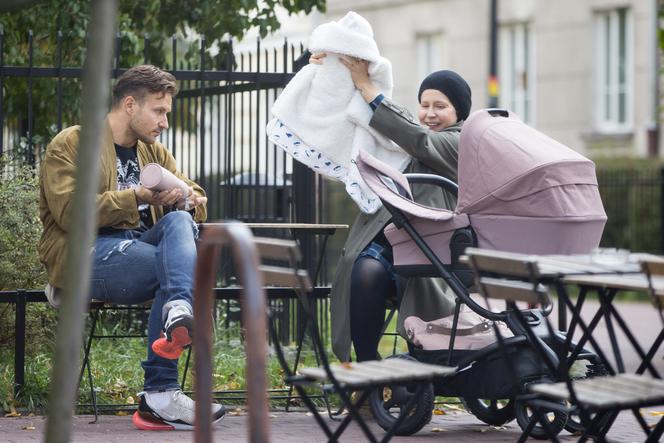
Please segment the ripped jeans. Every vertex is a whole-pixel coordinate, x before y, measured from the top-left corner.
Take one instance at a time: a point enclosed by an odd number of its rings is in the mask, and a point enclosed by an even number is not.
[[[124,305],[137,304],[153,300],[148,322],[148,342],[147,359],[141,363],[145,374],[144,389],[148,391],[179,389],[177,360],[164,359],[154,354],[151,348],[152,342],[159,338],[165,319],[162,311],[165,304],[188,304],[191,309],[192,300],[193,277],[196,254],[197,227],[189,213],[184,211],[177,211],[166,214],[150,230],[143,232],[129,230],[112,234],[99,236],[95,244],[93,270],[91,286],[91,297],[105,302]]]

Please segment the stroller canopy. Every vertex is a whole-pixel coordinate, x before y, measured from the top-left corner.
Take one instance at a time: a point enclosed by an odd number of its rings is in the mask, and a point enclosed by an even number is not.
[[[537,217],[564,217],[605,216],[599,195],[593,162],[576,152],[522,122],[518,117],[506,110],[481,110],[472,114],[464,124],[461,134],[459,153],[459,196],[456,212],[474,214],[511,215]]]

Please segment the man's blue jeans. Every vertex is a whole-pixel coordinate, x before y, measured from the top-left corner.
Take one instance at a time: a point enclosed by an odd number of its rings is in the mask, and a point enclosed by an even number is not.
[[[149,391],[179,389],[177,360],[164,359],[156,355],[151,348],[152,342],[159,338],[164,322],[163,308],[166,303],[187,304],[191,309],[192,301],[193,275],[196,256],[196,247],[197,227],[189,213],[184,211],[169,212],[150,229],[144,232],[129,230],[108,235],[99,235],[95,245],[91,297],[105,302],[124,305],[137,304],[153,300],[148,323],[148,346],[147,359],[141,363],[145,373],[144,390]]]

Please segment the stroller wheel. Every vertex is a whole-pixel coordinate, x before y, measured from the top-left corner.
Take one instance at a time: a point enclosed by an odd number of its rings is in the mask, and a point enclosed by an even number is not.
[[[567,421],[568,415],[563,409],[565,409],[565,401],[560,401],[560,409],[556,408],[554,409],[548,408],[544,411],[544,416],[548,422],[548,431],[539,420],[528,434],[532,438],[544,440],[557,435],[563,430]],[[528,405],[522,401],[516,400],[515,405],[515,413],[517,422],[522,430],[526,429],[535,411]]]
[[[590,362],[590,359],[578,358],[580,359],[575,360],[570,369],[570,377],[575,380],[597,376],[607,375],[608,373],[603,363],[599,361]],[[573,410],[569,413],[567,421],[564,429],[573,434],[581,433],[585,430],[585,426],[582,423],[580,415],[578,411]],[[600,420],[602,424],[606,423],[610,417],[608,416]],[[590,414],[591,420],[596,414]]]
[[[513,420],[515,416],[514,399],[509,399],[501,400],[493,399],[465,398],[461,398],[461,400],[467,410],[484,423],[494,426],[499,426]]]
[[[434,391],[432,382],[415,382],[404,385],[387,385],[373,389],[369,397],[369,405],[378,425],[386,431],[391,428],[400,416],[408,401],[416,394],[418,385],[426,384],[409,415],[404,419],[396,430],[395,435],[406,436],[414,434],[422,429],[431,419],[434,406]],[[416,360],[410,356],[401,354],[387,358],[398,358]]]

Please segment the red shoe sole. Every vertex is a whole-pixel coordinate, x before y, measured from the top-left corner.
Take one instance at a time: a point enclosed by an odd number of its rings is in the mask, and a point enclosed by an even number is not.
[[[171,330],[171,341],[169,341],[164,337],[155,340],[152,345],[152,350],[158,355],[163,358],[170,359],[177,359],[181,355],[185,348],[191,344],[191,339],[187,328],[183,326]]]
[[[160,421],[152,420],[144,417],[140,415],[137,410],[132,416],[132,422],[135,427],[140,430],[151,431],[164,431],[175,430],[175,427]]]

